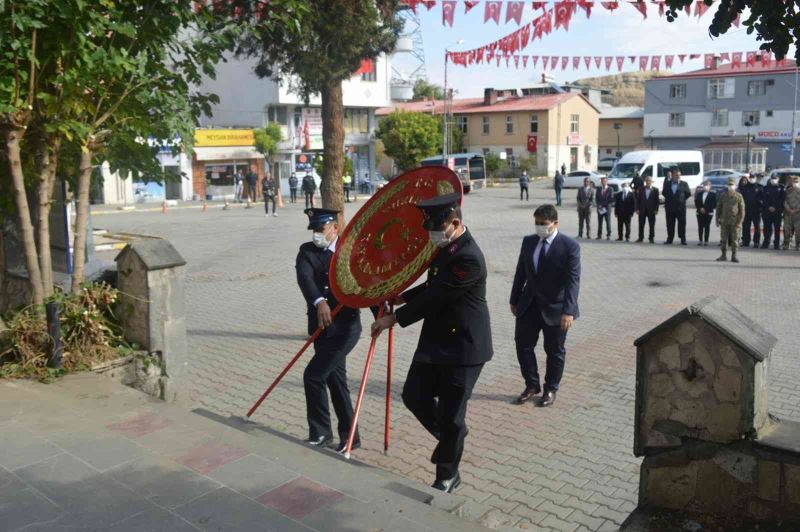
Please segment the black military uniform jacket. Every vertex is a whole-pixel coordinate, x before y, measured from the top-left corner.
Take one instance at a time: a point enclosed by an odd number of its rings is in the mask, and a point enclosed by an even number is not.
[[[768,214],[777,214],[783,213],[785,198],[785,189],[783,185],[773,185],[769,184],[762,188],[762,197],[763,213]],[[775,209],[774,213],[768,212],[770,207],[776,208]]]
[[[326,298],[332,312],[339,304],[329,287],[329,267],[334,254],[326,249],[319,248],[312,242],[307,242],[301,245],[296,260],[296,270],[298,284],[307,303],[308,325],[308,334],[311,335],[318,328],[317,312],[314,302],[321,297]],[[337,324],[359,319],[359,313],[357,309],[344,308],[334,319],[334,323],[319,337],[328,337],[336,333]]]
[[[420,320],[424,320],[418,345],[413,361],[427,363],[449,365],[476,365],[489,361],[493,354],[489,313],[486,297],[486,287],[487,271],[483,254],[467,229],[461,236],[445,248],[441,249],[430,265],[426,282],[405,292],[402,296],[406,304],[396,311],[397,324],[405,327]]]

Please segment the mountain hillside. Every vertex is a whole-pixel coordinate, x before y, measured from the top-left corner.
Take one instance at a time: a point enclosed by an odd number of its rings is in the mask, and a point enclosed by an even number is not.
[[[611,95],[603,97],[604,103],[618,107],[629,106],[644,107],[644,87],[645,81],[657,76],[662,76],[668,74],[668,72],[660,71],[645,71],[643,72],[635,72],[581,79],[575,81],[574,83],[612,91]]]

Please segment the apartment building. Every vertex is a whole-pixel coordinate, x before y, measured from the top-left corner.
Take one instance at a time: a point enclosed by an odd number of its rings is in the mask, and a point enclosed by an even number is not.
[[[648,145],[643,137],[644,110],[640,107],[620,107],[602,106],[599,121],[599,157],[602,158],[622,156],[626,153],[640,149],[645,149]]]
[[[645,141],[652,141],[656,149],[699,149],[703,151],[706,169],[729,168],[762,172],[770,168],[783,167],[789,165],[792,137],[800,138],[800,120],[792,122],[796,115],[797,69],[793,61],[765,64],[758,62],[752,65],[743,64],[738,68],[715,61],[712,67],[687,73],[655,78],[646,82],[644,129]],[[795,151],[795,161],[800,155],[800,150]]]

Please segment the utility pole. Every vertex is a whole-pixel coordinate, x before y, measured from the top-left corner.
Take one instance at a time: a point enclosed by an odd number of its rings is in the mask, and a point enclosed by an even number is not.
[[[747,130],[747,140],[746,163],[746,170],[749,174],[750,168],[751,155],[750,152],[750,141],[751,143],[750,134],[750,128],[752,124],[751,120],[747,120],[744,125],[746,126]]]
[[[796,122],[798,91],[798,74],[800,71],[800,65],[796,65],[795,72],[794,95],[794,104],[792,116],[792,122],[790,136],[791,134],[791,148],[789,164],[789,168],[794,168],[794,161],[797,139]]]

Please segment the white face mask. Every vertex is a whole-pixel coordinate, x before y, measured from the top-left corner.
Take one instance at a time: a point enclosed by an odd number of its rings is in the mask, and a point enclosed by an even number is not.
[[[731,192],[735,192],[736,188],[736,186],[734,185],[728,185],[728,190]]]
[[[447,230],[441,231],[429,231],[429,237],[431,242],[436,246],[440,248],[446,247],[452,240],[452,235],[447,237]]]
[[[777,178],[775,178],[770,180],[770,183],[774,186],[778,185],[779,181]]]
[[[543,225],[535,224],[535,232],[541,239],[545,239],[552,235],[555,229],[554,225]]]
[[[330,241],[326,237],[325,233],[321,232],[313,232],[313,244],[319,248],[326,248],[330,245]]]
[[[750,177],[752,178],[748,178],[748,182],[752,184],[756,182],[755,178]]]
[[[705,186],[704,185],[704,189],[707,193],[708,192],[711,190],[711,186],[707,186],[709,185]]]

